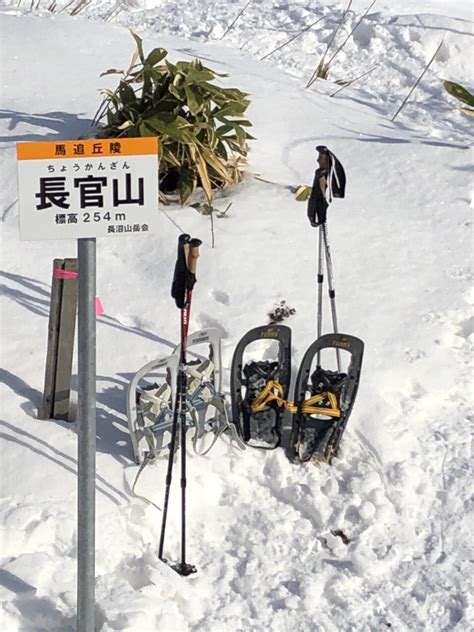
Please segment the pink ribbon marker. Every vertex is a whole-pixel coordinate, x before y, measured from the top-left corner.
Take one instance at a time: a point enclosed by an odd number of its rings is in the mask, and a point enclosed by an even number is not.
[[[60,268],[54,268],[53,273],[53,278],[58,279],[76,279],[78,276],[78,272],[64,270]]]
[[[95,303],[96,317],[101,315],[105,313],[105,310],[101,301],[100,296],[97,295],[95,298]]]
[[[79,275],[78,272],[64,270],[60,268],[53,268],[53,278],[62,280],[67,279],[77,279]],[[101,300],[100,296],[96,295],[95,300],[95,311],[96,317],[106,313]]]

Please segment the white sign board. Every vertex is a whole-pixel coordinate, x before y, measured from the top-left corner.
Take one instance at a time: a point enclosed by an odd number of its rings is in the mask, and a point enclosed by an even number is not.
[[[19,180],[20,236],[22,240],[64,239],[108,236],[113,235],[135,235],[157,231],[159,221],[158,202],[158,137],[146,138],[100,139],[30,143],[17,143],[17,151]]]

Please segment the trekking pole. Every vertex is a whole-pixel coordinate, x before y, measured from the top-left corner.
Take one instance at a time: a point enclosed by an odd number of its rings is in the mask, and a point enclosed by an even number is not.
[[[317,312],[317,338],[320,338],[322,331],[322,294],[324,277],[323,270],[323,225],[320,224],[318,234],[318,272],[317,277],[318,289]],[[320,367],[320,352],[317,353],[317,366]]]
[[[181,360],[178,371],[173,416],[171,439],[169,446],[169,451],[167,469],[167,473],[165,481],[165,495],[163,509],[160,539],[158,555],[160,560],[167,562],[163,557],[164,540],[166,528],[169,499],[172,477],[172,473],[176,443],[179,409],[181,400],[182,366]],[[178,251],[174,274],[172,290],[172,296],[177,284],[183,285],[185,273],[183,269],[183,264],[185,268],[185,257],[184,248],[185,244],[189,242],[190,236],[186,234],[182,234],[179,238],[178,243]],[[181,344],[181,353],[183,348]]]
[[[196,566],[186,563],[186,489],[187,485],[186,472],[186,398],[187,384],[185,368],[186,366],[186,350],[189,322],[192,294],[192,290],[196,280],[195,274],[199,255],[199,248],[202,242],[198,239],[192,239],[187,243],[186,262],[187,272],[185,296],[185,306],[181,311],[182,318],[181,337],[182,341],[181,348],[181,381],[180,416],[181,438],[181,550],[181,563],[173,567],[179,574],[186,576],[197,571]]]
[[[197,239],[191,239],[189,235],[181,234],[178,241],[178,251],[173,280],[171,293],[180,311],[181,321],[181,329],[180,362],[178,371],[174,411],[173,416],[172,433],[169,451],[165,493],[159,549],[159,559],[166,562],[163,556],[164,541],[165,535],[173,466],[179,418],[181,433],[181,477],[182,499],[182,530],[181,563],[171,567],[182,575],[188,575],[196,571],[194,566],[186,564],[185,557],[185,501],[186,479],[186,382],[186,350],[191,302],[192,290],[196,280],[195,275],[196,266],[201,241]]]
[[[334,332],[338,332],[335,299],[335,291],[333,285],[333,278],[332,265],[328,241],[326,223],[328,206],[334,197],[341,198],[345,197],[345,189],[346,179],[343,166],[333,153],[325,145],[315,146],[318,153],[318,168],[315,172],[310,196],[308,202],[307,213],[311,226],[319,227],[318,258],[318,278],[317,335],[319,340],[322,330],[322,287],[324,278],[323,271],[323,247],[324,245],[326,264],[328,275],[329,294]],[[340,352],[336,347],[337,365],[340,373]],[[317,355],[317,365],[320,366],[320,351]]]
[[[322,228],[325,251],[328,277],[328,292],[330,301],[334,333],[338,333],[335,297],[335,290],[333,284],[333,274],[331,258],[327,234],[327,228],[325,223],[320,227]],[[340,351],[336,346],[337,367],[339,372],[341,372]]]

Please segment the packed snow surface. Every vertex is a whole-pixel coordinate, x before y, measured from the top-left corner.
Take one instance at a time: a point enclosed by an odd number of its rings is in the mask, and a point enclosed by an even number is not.
[[[98,318],[97,381],[97,629],[102,631],[155,632],[419,631],[465,631],[472,628],[470,524],[473,520],[469,476],[473,324],[472,249],[472,121],[443,89],[442,79],[458,81],[472,91],[472,4],[467,1],[377,2],[331,65],[329,78],[304,88],[345,8],[345,3],[253,1],[226,34],[245,2],[147,0],[120,4],[93,0],[72,18],[65,2],[29,10],[29,3],[3,2],[0,18],[2,44],[0,144],[2,265],[2,459],[2,632],[70,632],[76,628],[76,491],[77,437],[75,424],[36,419],[42,396],[53,258],[77,256],[74,241],[19,241],[16,142],[87,137],[103,86],[114,86],[114,79],[98,77],[106,68],[127,66],[135,46],[125,26],[141,34],[146,50],[163,45],[174,60],[197,58],[228,77],[219,81],[249,92],[253,140],[245,182],[216,196],[215,205],[228,213],[214,221],[215,247],[211,248],[210,220],[190,207],[162,206],[159,234],[97,240],[98,291],[107,312]],[[179,317],[169,293],[178,235],[184,231],[203,239],[191,317],[191,331],[214,325],[222,331],[225,391],[234,347],[247,329],[268,322],[268,314],[282,299],[297,312],[286,322],[293,331],[293,372],[316,334],[316,231],[309,226],[304,203],[296,201],[287,186],[312,183],[316,144],[326,144],[342,160],[348,176],[347,199],[332,202],[328,220],[340,329],[365,340],[365,357],[359,394],[334,465],[292,465],[281,448],[271,452],[241,450],[221,440],[207,456],[188,459],[188,560],[199,568],[196,575],[183,579],[157,560],[161,513],[130,494],[136,473],[125,415],[126,388],[132,376],[145,362],[168,354],[179,338]],[[166,463],[145,468],[137,492],[162,505]],[[172,493],[166,549],[169,559],[179,558],[179,486],[177,473]],[[340,46],[369,5],[355,1],[334,44]],[[438,55],[397,119],[392,117],[443,39]],[[262,61],[263,57],[320,17],[316,26]],[[369,74],[331,98],[339,80],[351,80],[371,69]],[[324,331],[331,330],[328,308]]]

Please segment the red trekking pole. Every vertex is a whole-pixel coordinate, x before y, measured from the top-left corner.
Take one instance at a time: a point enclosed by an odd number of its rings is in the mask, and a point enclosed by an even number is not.
[[[163,557],[163,552],[173,465],[178,433],[178,423],[180,427],[181,466],[181,561],[171,567],[184,577],[197,571],[194,565],[186,563],[186,488],[187,484],[186,473],[186,393],[187,389],[186,372],[186,351],[191,303],[193,288],[196,282],[196,269],[201,241],[186,234],[181,234],[178,241],[178,251],[171,292],[177,306],[180,310],[181,324],[181,334],[180,359],[178,372],[175,405],[173,413],[173,419],[171,439],[169,450],[165,495],[159,549],[159,557],[161,561],[168,562]]]

